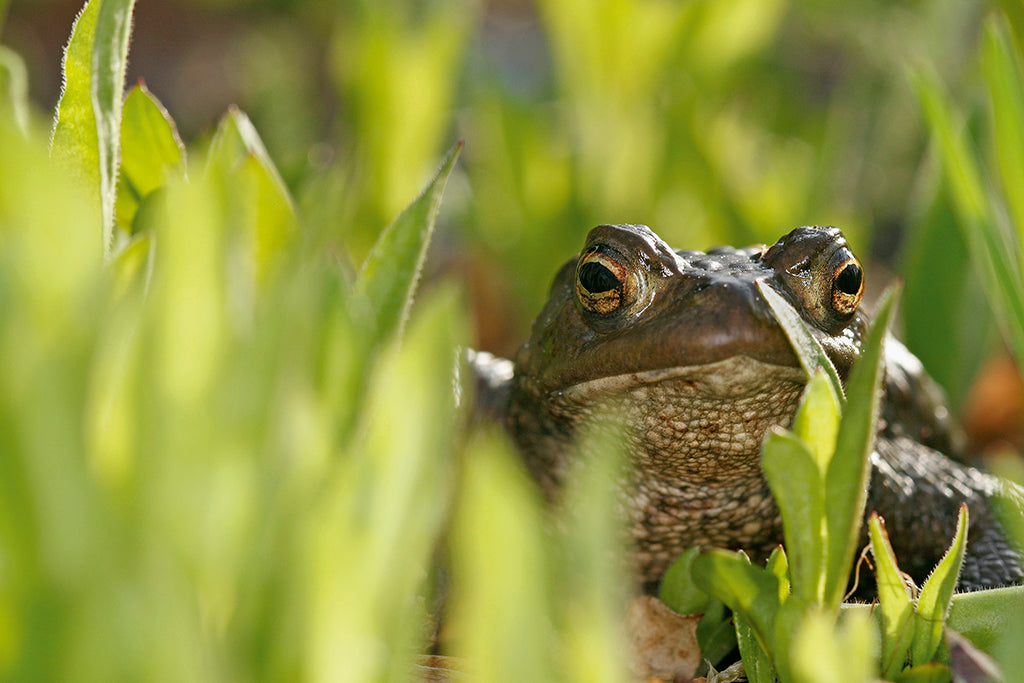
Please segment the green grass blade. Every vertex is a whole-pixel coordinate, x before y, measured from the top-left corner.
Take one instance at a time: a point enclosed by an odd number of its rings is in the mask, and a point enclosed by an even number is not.
[[[922,587],[915,615],[914,642],[911,649],[911,659],[913,664],[922,664],[933,659],[942,640],[942,633],[950,608],[951,601],[960,572],[966,546],[968,523],[968,510],[966,505],[961,505],[958,515],[956,531],[951,545]]]
[[[838,434],[835,453],[829,465],[825,480],[825,498],[828,502],[827,515],[827,542],[825,600],[827,606],[838,608],[846,588],[855,551],[865,503],[870,462],[877,424],[881,384],[884,372],[884,342],[896,294],[891,288],[883,296],[877,311],[875,320],[864,341],[859,359],[851,371],[847,384],[848,400]]]
[[[1019,365],[1024,366],[1024,291],[1020,271],[1020,248],[1003,222],[1002,210],[993,211],[990,206],[984,183],[973,154],[963,136],[956,133],[952,111],[936,84],[922,76],[918,76],[915,84],[933,136],[937,140],[948,182],[951,188],[964,237],[972,260],[985,287],[997,319]]]
[[[182,176],[185,171],[186,152],[173,121],[162,105],[142,84],[133,87],[125,100],[121,128],[121,141],[122,161],[118,184],[116,211],[117,225],[126,232],[133,234],[138,231],[132,225],[140,204],[146,197],[173,178]]]
[[[136,0],[102,0],[97,20],[92,60],[91,98],[96,122],[100,179],[100,193],[103,222],[104,253],[109,256],[113,247],[114,214],[116,198],[118,169],[120,160],[120,130],[125,78],[134,4]]]
[[[993,121],[992,135],[996,141],[995,154],[998,165],[1000,183],[1012,217],[1017,228],[1018,240],[1024,239],[1024,128],[1021,124],[1024,119],[1024,84],[1021,77],[1021,67],[1017,49],[1010,29],[1004,17],[993,15],[986,24],[983,47],[983,67],[990,98]]]
[[[463,144],[458,143],[449,151],[440,168],[423,192],[380,236],[366,260],[353,288],[353,297],[367,307],[375,327],[373,340],[383,340],[401,331],[408,313],[432,234],[444,189]]]
[[[771,431],[765,441],[762,452],[762,467],[782,515],[793,593],[807,604],[821,603],[825,583],[823,579],[825,501],[823,497],[822,474],[808,445],[791,433],[776,428]]]
[[[29,122],[28,86],[28,74],[24,60],[15,52],[4,46],[0,45],[0,116],[9,116],[15,123],[23,134],[27,134]],[[0,3],[0,15],[2,15],[2,3]]]
[[[882,676],[888,680],[900,672],[904,665],[914,632],[913,617],[914,608],[906,585],[898,567],[883,521],[875,512],[869,518],[869,532],[872,554],[875,559],[875,570],[882,634]]]
[[[795,351],[808,379],[814,376],[818,369],[823,370],[829,379],[835,394],[840,397],[845,397],[844,389],[835,367],[822,346],[810,332],[798,312],[764,280],[759,280],[757,284],[760,291],[772,309],[779,323]]]

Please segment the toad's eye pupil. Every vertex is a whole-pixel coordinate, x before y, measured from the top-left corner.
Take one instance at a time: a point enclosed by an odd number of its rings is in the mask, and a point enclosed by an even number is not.
[[[837,289],[845,294],[851,295],[856,295],[860,290],[862,282],[862,272],[860,267],[855,263],[849,263],[842,269],[837,277],[835,282]]]
[[[579,282],[586,290],[592,294],[596,294],[606,292],[618,288],[621,284],[614,274],[605,266],[599,263],[591,261],[582,265],[579,270]]]

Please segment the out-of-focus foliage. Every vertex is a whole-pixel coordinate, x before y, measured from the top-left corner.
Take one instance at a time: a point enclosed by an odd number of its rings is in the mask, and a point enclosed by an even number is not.
[[[647,222],[681,249],[772,240],[800,223],[837,223],[862,255],[876,255],[910,276],[903,311],[908,340],[959,400],[989,344],[964,250],[948,247],[958,188],[944,186],[904,67],[926,65],[970,115],[979,80],[971,54],[986,6],[978,2],[727,0],[539,0],[531,5],[463,0],[265,0],[160,2],[213,25],[204,42],[169,58],[170,43],[127,46],[126,12],[150,12],[158,3],[93,0],[67,52],[67,82],[48,160],[44,111],[27,100],[27,65],[16,50],[0,48],[0,678],[35,680],[405,679],[426,647],[439,602],[451,607],[439,648],[464,657],[484,680],[623,680],[621,609],[627,585],[616,563],[615,454],[592,442],[558,531],[508,446],[494,435],[464,435],[466,389],[456,380],[457,348],[475,337],[504,352],[518,344],[558,265],[576,251],[587,229],[602,222]],[[1024,20],[1016,2],[1004,0],[1008,24],[986,38],[985,73],[996,108],[995,129],[1012,132],[1019,99],[1004,50]],[[789,660],[801,676],[813,679],[816,653],[871,650],[863,623],[826,633],[808,619]],[[994,172],[1012,218],[1019,212],[1014,148],[999,149]],[[158,63],[171,88],[122,87],[123,71]],[[699,628],[723,653],[734,643],[719,601]],[[239,100],[212,124],[198,102],[212,92]],[[456,137],[466,140],[458,167],[453,152],[419,198],[409,204]],[[15,0],[11,15],[25,26],[25,13],[63,6],[59,1]],[[20,42],[0,0],[0,34],[9,46]],[[470,281],[462,291],[435,281],[453,270]],[[753,652],[758,635],[740,623],[740,647]],[[409,309],[422,273],[432,286]],[[437,576],[438,556],[452,559],[451,573]],[[435,218],[440,236],[426,255]],[[969,611],[983,621],[992,603]],[[866,658],[849,675],[871,671]]]

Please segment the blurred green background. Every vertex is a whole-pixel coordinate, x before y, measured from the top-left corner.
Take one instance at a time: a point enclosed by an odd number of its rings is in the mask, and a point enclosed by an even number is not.
[[[458,138],[467,142],[459,173],[446,198],[442,229],[430,260],[432,271],[456,271],[470,284],[479,346],[509,355],[521,343],[557,266],[576,251],[589,227],[604,222],[647,222],[679,249],[772,241],[798,224],[838,224],[871,265],[869,283],[875,293],[894,275],[907,278],[904,337],[960,404],[991,339],[977,287],[967,273],[907,70],[924,67],[938,75],[968,112],[976,111],[981,95],[975,56],[981,22],[991,3],[966,1],[665,0],[577,2],[570,0],[290,1],[142,0],[137,7],[128,82],[143,79],[168,107],[187,141],[202,137],[230,103],[248,112],[304,211],[338,225],[338,240],[358,264],[378,230],[414,195],[444,149]],[[79,4],[76,0],[12,0],[2,39],[28,60],[31,93],[42,110],[54,105],[59,88],[60,49]]]
[[[511,355],[524,339],[556,270],[599,222],[646,222],[679,249],[773,241],[799,224],[838,224],[866,263],[870,300],[895,278],[906,280],[899,332],[967,415],[978,441],[1017,439],[1024,416],[1019,379],[1006,357],[959,229],[955,207],[910,74],[932,78],[964,117],[983,164],[997,165],[980,51],[985,19],[1000,3],[1019,38],[1024,21],[1021,4],[957,0],[689,0],[362,0],[138,0],[128,74],[129,86],[141,78],[168,109],[189,147],[188,181],[171,179],[148,227],[115,266],[100,267],[98,230],[87,203],[45,163],[45,129],[60,90],[60,54],[80,5],[77,0],[0,0],[0,42],[25,60],[34,127],[26,140],[0,111],[0,547],[0,677],[73,680],[403,679],[426,638],[435,552],[453,556],[452,641],[484,669],[481,680],[622,680],[617,649],[622,583],[613,566],[613,498],[597,467],[585,467],[567,542],[553,543],[541,520],[539,499],[504,442],[466,430],[464,410],[449,403],[456,343]],[[423,283],[401,348],[361,316],[356,274],[379,234],[421,190],[447,149],[460,138],[466,144],[447,188]],[[240,141],[245,118],[224,112],[234,103],[251,117],[296,204],[274,192],[273,172]],[[280,241],[260,252],[264,198]]]

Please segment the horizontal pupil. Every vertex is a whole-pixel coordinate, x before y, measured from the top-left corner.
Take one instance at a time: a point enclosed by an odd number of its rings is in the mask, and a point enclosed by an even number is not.
[[[850,263],[843,268],[836,280],[836,286],[842,292],[849,295],[854,295],[859,292],[861,285],[862,275],[860,267],[854,263]]]
[[[599,263],[591,261],[582,265],[579,270],[579,280],[582,286],[590,293],[595,294],[606,292],[618,288],[621,284],[612,272],[606,267]]]

